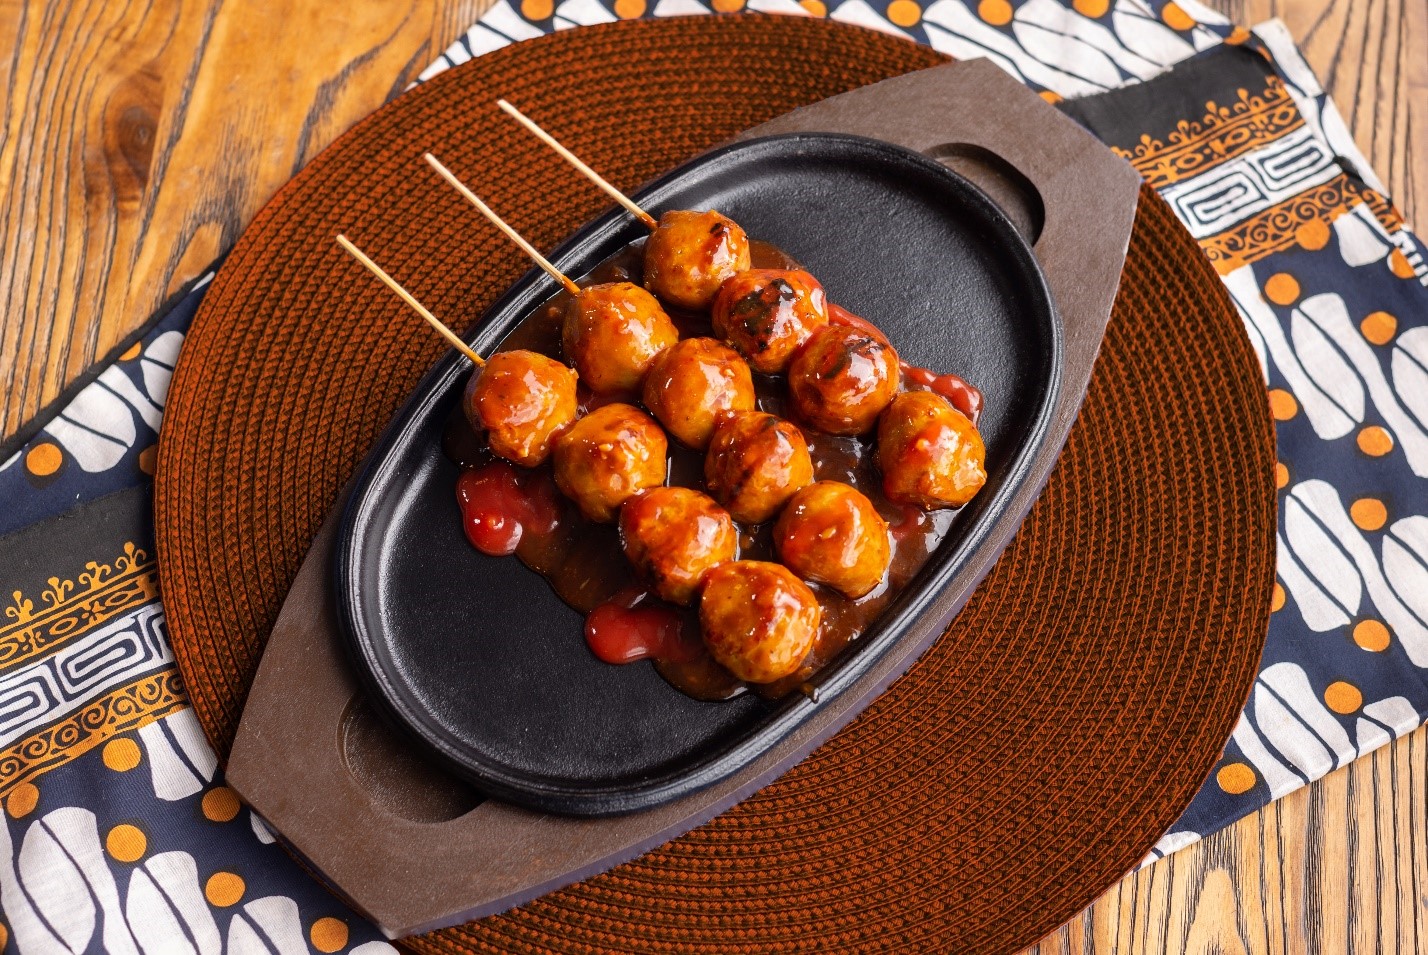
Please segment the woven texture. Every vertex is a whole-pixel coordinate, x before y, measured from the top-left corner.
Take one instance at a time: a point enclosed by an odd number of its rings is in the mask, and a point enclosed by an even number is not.
[[[1274,548],[1273,438],[1259,369],[1222,283],[1167,206],[1144,189],[1122,286],[1085,406],[1049,485],[1018,536],[946,636],[856,722],[776,783],[704,827],[626,865],[497,917],[408,941],[422,952],[1010,951],[1063,923],[1136,864],[1190,801],[1227,739],[1253,680],[1269,614]],[[190,332],[170,392],[155,490],[161,575],[172,640],[197,714],[220,752],[227,753],[263,643],[308,544],[362,455],[442,348],[379,284],[361,278],[331,237],[343,230],[439,314],[468,329],[527,264],[419,162],[427,148],[438,154],[538,245],[549,248],[608,203],[493,107],[496,96],[510,97],[620,186],[633,186],[750,126],[810,101],[943,60],[937,53],[887,36],[816,19],[710,17],[611,24],[521,43],[442,74],[367,120],[319,157],[268,205],[231,253]]]

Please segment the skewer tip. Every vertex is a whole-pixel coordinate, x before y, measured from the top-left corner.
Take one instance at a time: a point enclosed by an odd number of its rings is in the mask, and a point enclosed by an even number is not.
[[[571,294],[579,294],[581,288],[557,268],[497,214],[453,173],[428,151],[424,157],[440,176],[444,179],[475,207],[481,214],[520,247],[544,271],[559,282]]]
[[[543,141],[582,174],[650,229],[655,230],[658,224],[653,217],[601,176],[532,120],[503,98],[498,98],[496,102],[499,108],[515,119],[529,131]]]
[[[364,253],[342,233],[338,233],[335,238],[337,243],[356,259],[363,266],[392,290],[453,346],[479,368],[485,365],[484,359],[435,316],[402,286]]]

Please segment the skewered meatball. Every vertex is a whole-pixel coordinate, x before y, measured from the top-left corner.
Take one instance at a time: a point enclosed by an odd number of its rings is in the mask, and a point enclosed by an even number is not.
[[[781,561],[803,579],[827,584],[850,598],[860,598],[874,589],[881,581],[891,561],[888,526],[865,495],[841,482],[822,481],[802,489],[790,499],[774,529],[775,546]]]
[[[472,376],[463,395],[463,411],[474,429],[487,431],[489,447],[498,456],[525,467],[536,467],[548,457],[556,435],[577,418],[576,374],[565,365],[539,353],[525,350],[513,350],[494,354]]]
[[[617,403],[600,407],[576,422],[557,439],[554,450],[554,478],[559,489],[577,504],[586,517],[597,522],[612,522],[622,504],[640,491],[663,484],[666,470],[667,439],[657,423],[642,411],[630,405]]]
[[[657,487],[643,491],[626,502],[621,509],[619,524],[625,554],[637,570],[652,580],[660,597],[673,603],[688,605],[692,603],[707,573],[715,567],[734,559],[737,551],[737,531],[729,514],[704,493],[684,487]]]
[[[789,365],[788,378],[791,406],[796,417],[827,433],[839,435],[859,435],[872,429],[879,415],[897,393],[901,381],[898,356],[891,346],[863,330],[839,325],[830,325],[814,333]]]
[[[750,243],[743,229],[728,218],[714,211],[703,212],[672,210],[663,214],[645,246],[644,269],[645,286],[665,301],[679,308],[697,311],[708,308],[720,286],[728,277],[750,268]]]
[[[637,394],[648,370],[661,351],[678,341],[678,331],[653,295],[632,283],[619,282],[586,287],[569,301],[563,323],[563,345],[566,359],[572,362],[587,387],[599,394]]]
[[[754,524],[769,520],[798,489],[812,483],[815,474],[805,437],[796,426],[773,415],[756,411],[746,411],[723,416],[716,428],[705,459],[706,484],[712,497],[724,506],[737,521]]]
[[[718,566],[707,575],[699,610],[703,639],[714,659],[741,679],[754,683],[770,683],[795,673],[815,642],[821,620],[821,608],[813,592],[788,569],[776,563],[753,561],[735,561]]]
[[[644,404],[676,439],[695,450],[705,450],[712,436],[717,419],[723,412],[752,410],[755,406],[755,395],[750,368],[735,351],[711,338],[682,339],[657,358],[645,380],[643,395]]]
[[[934,392],[913,391],[899,395],[882,414],[878,429],[878,461],[883,474],[883,487],[888,498],[897,503],[917,505],[929,510],[959,506],[967,503],[986,482],[984,443],[976,427],[947,400]]]
[[[803,270],[757,269],[742,272],[727,280],[721,287],[713,305],[712,320],[714,331],[747,358],[754,369],[765,374],[783,373],[797,350],[818,329],[828,325],[828,312],[823,288],[813,276]]]

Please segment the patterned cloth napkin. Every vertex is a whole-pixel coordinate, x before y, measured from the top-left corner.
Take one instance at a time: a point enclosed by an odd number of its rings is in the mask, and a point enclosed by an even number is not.
[[[1150,859],[1174,851],[1420,725],[1428,707],[1428,274],[1421,247],[1396,211],[1282,26],[1272,21],[1251,33],[1188,0],[747,0],[752,11],[831,17],[908,37],[960,58],[986,56],[1073,115],[1121,154],[1170,202],[1225,279],[1263,363],[1271,410],[1278,422],[1280,509],[1278,582],[1264,662],[1250,702],[1214,774]],[[226,786],[186,700],[166,637],[152,542],[150,477],[170,372],[210,275],[199,280],[0,450],[0,582],[9,597],[0,626],[0,938],[20,951],[388,951],[373,929],[302,872]],[[423,74],[422,80],[492,49],[550,31],[620,18],[706,14],[704,0],[599,0],[502,0]],[[708,0],[715,11],[740,10],[746,0]],[[1166,398],[1214,401],[1212,393]]]

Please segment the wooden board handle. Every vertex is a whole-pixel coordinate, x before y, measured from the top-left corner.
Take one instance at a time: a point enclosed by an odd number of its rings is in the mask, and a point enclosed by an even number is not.
[[[1063,321],[1071,366],[1081,365],[1082,351],[1097,352],[1119,283],[1087,272],[1119,271],[1125,256],[1140,187],[1139,174],[1094,137],[989,60],[961,61],[888,79],[791,112],[739,135],[739,140],[802,132],[844,133],[882,140],[927,155],[966,175],[1003,208],[1034,247]],[[1089,363],[1084,378],[1065,382],[1079,396],[1089,380]]]

